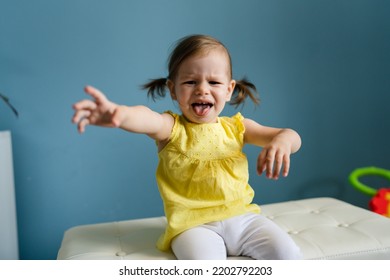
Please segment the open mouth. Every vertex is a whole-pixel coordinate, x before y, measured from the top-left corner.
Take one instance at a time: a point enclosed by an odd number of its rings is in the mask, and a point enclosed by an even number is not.
[[[196,102],[191,104],[194,111],[197,115],[202,116],[206,115],[211,108],[213,107],[213,105],[212,103],[204,102]]]

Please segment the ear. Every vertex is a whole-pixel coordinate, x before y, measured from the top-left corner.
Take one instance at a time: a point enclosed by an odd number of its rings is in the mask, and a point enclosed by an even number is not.
[[[230,101],[236,85],[236,81],[235,80],[231,80],[228,86],[228,92],[226,97],[226,101]]]
[[[173,82],[172,81],[168,79],[166,84],[170,92],[170,93],[172,100],[177,100],[177,98],[175,92],[175,86]]]

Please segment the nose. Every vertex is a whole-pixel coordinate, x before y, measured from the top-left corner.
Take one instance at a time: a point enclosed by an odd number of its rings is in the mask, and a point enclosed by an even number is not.
[[[205,81],[201,82],[200,81],[197,85],[196,90],[196,94],[199,95],[208,95],[209,93],[209,84]]]

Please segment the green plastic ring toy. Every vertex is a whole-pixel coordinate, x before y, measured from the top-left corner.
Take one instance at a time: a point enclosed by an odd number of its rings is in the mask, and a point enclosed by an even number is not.
[[[377,190],[368,186],[364,184],[359,181],[359,177],[369,175],[376,175],[381,176],[389,180],[390,180],[390,170],[374,167],[363,167],[365,168],[360,168],[356,169],[350,174],[349,179],[350,183],[358,190],[367,195],[371,196],[375,196],[377,192]]]

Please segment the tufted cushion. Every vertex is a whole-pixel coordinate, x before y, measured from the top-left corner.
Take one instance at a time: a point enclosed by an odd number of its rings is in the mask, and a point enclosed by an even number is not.
[[[282,229],[289,233],[301,249],[305,259],[390,259],[390,219],[384,217],[369,211],[332,198],[314,198],[264,205],[262,207],[262,213],[279,225]],[[164,217],[150,218],[79,226],[66,230],[57,259],[87,259],[91,260],[102,259],[137,259],[141,260],[152,259],[176,259],[172,253],[159,251],[155,246],[156,241],[164,229],[166,222]]]
[[[265,205],[263,208],[263,213],[275,222],[283,229],[289,233],[302,251],[305,259],[390,259],[390,219],[384,217],[369,211],[332,198],[316,198]]]

